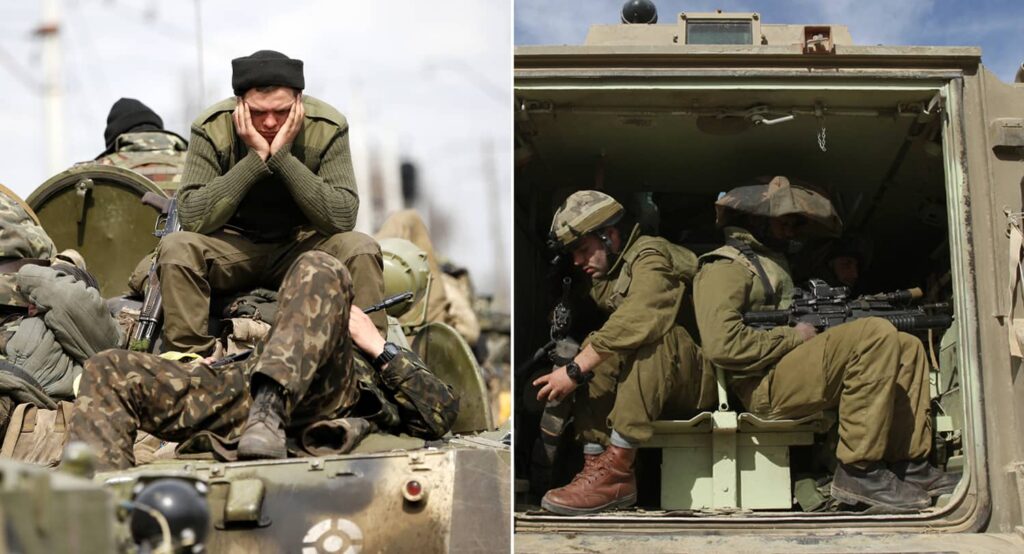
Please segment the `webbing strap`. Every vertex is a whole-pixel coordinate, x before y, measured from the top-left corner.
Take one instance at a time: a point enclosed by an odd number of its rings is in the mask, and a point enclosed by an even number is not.
[[[745,257],[749,260],[754,267],[765,289],[765,301],[767,305],[775,306],[777,304],[776,297],[776,292],[757,255],[747,243],[736,239],[727,239],[726,244],[735,248]]]

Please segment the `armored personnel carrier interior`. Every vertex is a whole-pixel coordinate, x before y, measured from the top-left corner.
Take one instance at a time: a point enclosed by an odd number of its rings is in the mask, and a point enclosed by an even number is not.
[[[550,487],[564,485],[581,466],[581,454],[568,428],[552,457],[537,432],[544,407],[529,382],[552,368],[550,363],[535,363],[534,352],[549,339],[552,307],[560,300],[564,275],[571,277],[572,337],[579,341],[601,324],[600,314],[587,297],[585,274],[554,265],[544,242],[555,208],[576,189],[600,189],[618,198],[647,231],[688,247],[699,255],[723,244],[713,205],[720,193],[762,177],[783,176],[810,184],[831,198],[861,261],[855,293],[865,294],[920,287],[927,302],[946,303],[955,320],[971,299],[965,297],[965,187],[959,155],[962,111],[958,73],[965,52],[898,53],[849,47],[828,59],[804,54],[800,47],[681,45],[672,46],[670,25],[593,27],[586,46],[519,47],[516,55],[515,296],[517,427],[516,447],[517,531],[616,529],[626,521],[645,529],[757,525],[800,527],[812,522],[842,525],[918,526],[948,516],[962,500],[968,479],[923,514],[872,515],[834,504],[827,495],[836,438],[834,414],[783,422],[763,421],[742,410],[720,382],[720,409],[685,420],[660,422],[655,437],[638,455],[638,508],[568,519],[539,510],[539,497]],[[933,462],[952,471],[967,470],[958,347],[962,327],[956,320],[950,328],[918,333],[932,358]],[[809,240],[792,259],[796,282],[819,276],[837,285],[833,276],[821,274],[830,244]],[[831,36],[849,37],[844,27],[832,26]]]

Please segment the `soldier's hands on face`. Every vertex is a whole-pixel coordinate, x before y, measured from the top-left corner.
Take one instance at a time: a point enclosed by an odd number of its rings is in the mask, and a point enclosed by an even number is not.
[[[798,333],[804,342],[806,342],[814,337],[818,334],[816,328],[812,325],[808,323],[804,322],[800,322],[795,325],[794,328]]]
[[[557,368],[552,372],[537,379],[533,382],[533,386],[541,386],[537,396],[538,401],[558,401],[563,399],[574,391],[578,385],[568,376],[566,368],[563,366]]]
[[[296,99],[292,106],[287,119],[278,132],[270,146],[270,155],[276,154],[279,150],[293,142],[301,129],[304,121],[304,106],[302,102],[302,95],[300,93],[296,95]]]
[[[349,327],[349,331],[355,345],[366,354],[372,358],[379,356],[384,350],[385,339],[381,335],[370,317],[359,308],[354,305],[350,307]]]
[[[236,108],[233,113],[233,118],[236,131],[241,139],[248,147],[259,155],[263,161],[266,161],[270,154],[270,146],[265,138],[257,132],[252,122],[250,112],[248,107],[241,97],[238,97]]]

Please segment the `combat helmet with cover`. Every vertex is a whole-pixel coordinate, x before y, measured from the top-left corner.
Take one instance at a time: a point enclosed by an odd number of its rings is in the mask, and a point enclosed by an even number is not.
[[[829,199],[809,185],[795,182],[783,176],[777,176],[770,179],[760,179],[757,184],[735,187],[716,201],[716,224],[721,227],[729,224],[730,210],[756,216],[768,218],[780,217],[793,214],[803,216],[809,222],[803,232],[806,236],[838,237],[842,230],[842,222]]]
[[[28,305],[27,301],[17,290],[14,277],[18,265],[28,260],[37,260],[41,263],[47,263],[56,253],[54,243],[40,225],[34,213],[15,193],[0,184],[0,304],[23,307]]]
[[[548,240],[548,247],[554,251],[566,251],[571,249],[579,239],[588,234],[616,224],[622,219],[624,208],[618,201],[604,193],[592,190],[583,190],[572,193],[554,213]]]

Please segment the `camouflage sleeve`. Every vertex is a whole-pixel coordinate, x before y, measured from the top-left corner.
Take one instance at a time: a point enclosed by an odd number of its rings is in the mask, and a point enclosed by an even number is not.
[[[414,353],[403,348],[398,356],[392,359],[380,374],[385,386],[393,396],[399,410],[403,427],[412,435],[428,439],[437,439],[447,433],[458,416],[459,398],[452,388],[428,371],[420,358]]]
[[[209,233],[221,227],[228,222],[254,183],[271,174],[267,165],[252,151],[223,174],[213,144],[202,130],[193,127],[182,179],[182,187],[178,194],[178,211],[180,224],[184,230],[202,233]]]
[[[318,172],[314,173],[302,162],[290,153],[290,149],[283,148],[268,159],[267,164],[273,172],[280,175],[300,208],[317,230],[329,236],[336,233],[351,231],[355,225],[359,202],[349,147],[347,128],[339,133],[324,152]]]
[[[751,371],[770,367],[785,355],[802,343],[799,333],[789,327],[776,327],[768,331],[752,329],[742,322],[742,313],[749,309],[750,302],[749,297],[754,277],[747,269],[728,260],[720,260],[703,266],[696,276],[694,300],[696,317],[702,341],[703,352],[715,365],[726,370]]]
[[[633,263],[630,269],[633,273],[632,280],[621,305],[613,312],[603,326],[589,337],[590,343],[599,353],[613,353],[634,350],[641,346],[658,340],[668,332],[675,323],[685,291],[685,284],[673,270],[671,262],[656,251],[652,250],[639,256]]]

